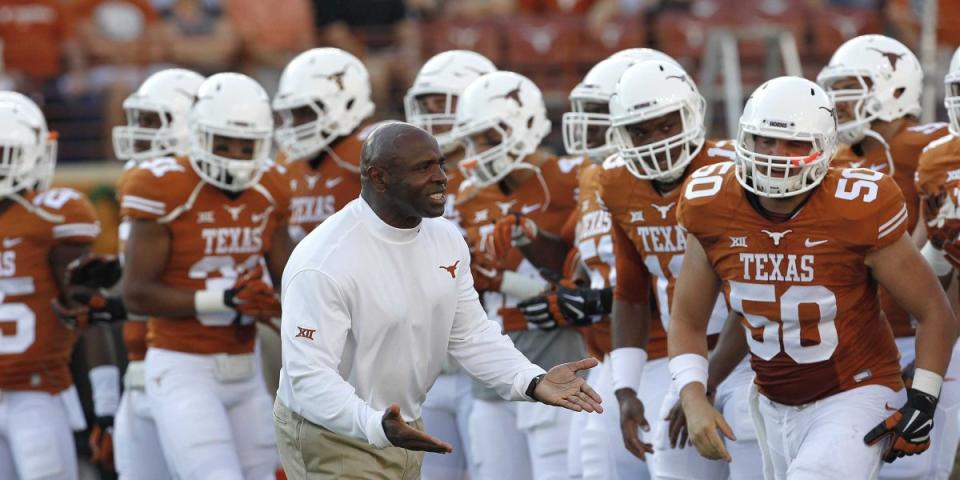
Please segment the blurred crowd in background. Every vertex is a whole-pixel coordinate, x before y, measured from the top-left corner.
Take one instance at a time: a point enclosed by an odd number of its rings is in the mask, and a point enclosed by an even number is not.
[[[176,64],[206,74],[237,70],[256,78],[272,95],[283,67],[294,55],[313,46],[336,46],[359,56],[369,69],[379,118],[398,118],[402,110],[402,97],[423,61],[436,52],[458,47],[485,54],[500,67],[527,75],[545,91],[552,117],[558,118],[567,107],[566,95],[592,65],[613,52],[627,47],[650,46],[674,56],[694,75],[701,70],[710,30],[720,28],[752,29],[771,25],[793,33],[804,75],[811,79],[842,41],[864,33],[888,33],[920,52],[923,8],[936,2],[937,40],[945,56],[960,42],[960,29],[946,27],[960,24],[960,2],[951,0],[540,0],[0,0],[0,89],[15,89],[29,94],[43,106],[52,128],[60,134],[59,163],[111,160],[109,131],[125,121],[120,103],[150,73]],[[747,39],[738,50],[741,84],[746,92],[771,76],[767,44]],[[550,143],[560,145],[557,128]],[[945,69],[946,59],[936,63]]]

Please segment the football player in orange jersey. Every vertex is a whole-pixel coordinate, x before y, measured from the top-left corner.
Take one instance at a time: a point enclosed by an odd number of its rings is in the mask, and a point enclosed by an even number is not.
[[[63,188],[49,189],[56,153],[56,145],[39,108],[24,96],[11,92],[0,92],[0,270],[0,478],[31,478],[76,479],[78,474],[76,451],[71,430],[84,430],[86,425],[68,364],[75,339],[83,324],[62,322],[58,316],[77,322],[89,318],[89,312],[73,304],[64,281],[68,263],[88,253],[100,229],[92,205],[84,196],[75,190]]]
[[[865,169],[829,169],[829,164],[837,150],[836,117],[831,100],[817,84],[795,77],[781,77],[764,83],[749,97],[740,122],[735,166],[727,163],[703,167],[689,176],[679,200],[678,220],[685,229],[687,250],[675,291],[668,337],[671,375],[681,396],[691,440],[704,457],[731,460],[720,436],[735,437],[725,419],[707,400],[706,328],[715,293],[722,291],[732,309],[744,316],[743,325],[756,377],[750,403],[764,459],[765,479],[825,479],[876,478],[882,461],[923,452],[929,445],[934,411],[958,328],[943,291],[906,232],[907,212],[900,190],[890,177]],[[916,369],[911,387],[905,394],[893,336],[878,304],[877,287],[882,284],[918,322]]]
[[[463,178],[456,166],[463,157],[464,148],[452,135],[458,99],[470,82],[482,75],[497,69],[486,57],[474,52],[463,50],[451,50],[434,55],[421,68],[413,84],[406,94],[404,100],[406,120],[432,134],[437,140],[446,160],[447,190],[444,217],[460,226],[460,217],[456,206],[456,193]],[[444,364],[444,372],[437,379],[425,399],[422,413],[428,434],[450,441],[454,448],[453,453],[445,455],[426,453],[420,475],[425,479],[462,478],[467,471],[475,478],[474,463],[470,457],[468,422],[473,401],[470,377],[451,359]]]
[[[914,182],[920,156],[925,146],[948,133],[947,123],[920,124],[918,119],[923,78],[920,62],[908,48],[897,40],[881,35],[863,35],[847,41],[838,49],[818,76],[818,81],[834,102],[838,118],[838,136],[843,144],[830,166],[837,167],[867,168],[890,175],[904,194],[908,212],[907,227],[910,232],[916,231],[917,247],[922,246],[925,239],[923,222],[918,222],[919,196]],[[886,290],[880,289],[880,298],[884,313],[892,326],[905,376],[909,377],[915,357],[914,322]],[[934,454],[909,458],[884,467],[880,475],[881,480],[928,478]],[[955,452],[960,435],[955,415],[949,415],[950,420],[938,422],[932,440],[946,451]],[[948,383],[940,398],[939,407],[952,409],[960,400],[960,390],[954,392]],[[952,468],[954,453],[943,459],[944,468]],[[946,431],[950,438],[941,437]]]
[[[950,282],[954,277],[956,265],[960,265],[960,243],[957,238],[960,231],[960,215],[956,209],[960,184],[960,107],[960,48],[953,56],[945,79],[946,87],[945,105],[949,116],[949,134],[934,141],[925,147],[919,161],[916,174],[916,186],[921,199],[920,205],[921,223],[926,229],[929,237],[921,252],[933,268],[936,274]],[[912,470],[927,478],[947,478],[952,470],[956,454],[958,411],[960,407],[960,385],[951,379],[960,378],[960,348],[955,345],[934,422],[934,429],[931,435],[931,450],[919,457],[923,466]],[[951,300],[956,301],[955,280],[947,293],[955,295]],[[886,477],[888,468],[884,468],[880,475]]]
[[[315,48],[297,55],[284,69],[272,106],[280,121],[274,133],[276,143],[285,158],[285,164],[292,194],[290,229],[292,238],[297,242],[330,215],[339,210],[360,194],[359,159],[363,141],[375,125],[365,125],[364,121],[373,114],[375,106],[371,99],[370,82],[366,68],[361,61],[349,53],[336,48]]]
[[[610,99],[611,136],[618,153],[604,162],[598,181],[599,196],[612,220],[612,236],[617,275],[614,291],[612,322],[613,341],[608,382],[620,402],[620,442],[635,456],[648,461],[650,475],[655,478],[712,478],[727,475],[728,466],[699,458],[691,449],[671,448],[667,417],[677,400],[677,392],[672,390],[667,371],[665,330],[670,322],[670,302],[686,246],[676,221],[676,206],[682,181],[697,167],[728,161],[734,154],[720,143],[707,140],[703,116],[705,103],[691,78],[673,61],[653,60],[634,65],[622,74]],[[734,478],[749,478],[759,470],[759,457],[748,415],[738,414],[736,428],[744,440],[736,445],[743,453],[729,469]],[[744,361],[728,381],[718,385],[714,396],[718,407],[732,413],[746,396],[750,373]],[[710,334],[718,334],[728,314],[721,299],[715,298]],[[654,291],[660,322],[650,320],[650,288]],[[617,466],[638,470],[637,462],[622,456]],[[653,432],[641,440],[640,429]]]
[[[460,165],[468,179],[461,184],[461,197],[457,206],[473,253],[472,265],[477,289],[483,293],[484,304],[489,316],[503,323],[519,350],[535,363],[546,368],[583,356],[584,351],[581,336],[573,329],[528,330],[527,321],[515,306],[517,302],[537,295],[548,286],[535,267],[516,249],[509,249],[502,260],[487,258],[487,241],[498,218],[520,214],[531,219],[545,232],[558,232],[576,205],[575,191],[581,158],[555,158],[538,147],[550,128],[541,92],[529,79],[515,73],[499,71],[480,76],[465,89],[458,101],[454,137],[466,144],[466,154]],[[475,401],[469,424],[472,452],[480,479],[525,478],[566,478],[566,447],[571,415],[534,404],[522,405],[500,401],[493,392],[474,389]]]
[[[167,164],[172,166],[176,164],[175,156],[187,155],[189,145],[188,117],[198,89],[205,77],[188,70],[176,68],[163,70],[152,75],[123,102],[128,124],[113,128],[113,141],[115,154],[119,160],[126,161],[123,172],[117,181],[117,197],[120,202],[128,183],[141,163]],[[129,316],[123,327],[123,338],[128,361],[123,380],[124,390],[117,405],[98,406],[98,398],[114,398],[110,390],[116,383],[116,365],[95,366],[91,370],[91,385],[94,390],[94,409],[97,416],[115,416],[113,445],[116,469],[121,479],[166,479],[170,476],[144,390],[145,385],[143,363],[146,352],[147,316]],[[116,277],[103,281],[99,277],[110,270],[109,262],[114,261],[118,270],[122,263],[123,251],[130,229],[130,218],[122,218],[119,228],[119,254],[116,259],[104,258],[92,259],[78,269],[78,275],[87,277],[97,287],[113,293]],[[105,434],[95,438],[95,445],[104,444]],[[107,392],[97,395],[97,389]]]
[[[269,280],[276,286],[292,245],[287,228],[290,189],[281,169],[268,158],[274,123],[267,95],[255,81],[241,74],[225,73],[212,76],[201,83],[190,116],[190,157],[177,157],[175,161],[143,162],[127,181],[121,202],[122,215],[131,218],[131,230],[126,247],[122,294],[130,312],[148,316],[148,348],[144,363],[145,390],[169,468],[179,478],[268,478],[278,465],[268,395],[255,354],[256,321],[268,321],[279,314],[279,301]]]

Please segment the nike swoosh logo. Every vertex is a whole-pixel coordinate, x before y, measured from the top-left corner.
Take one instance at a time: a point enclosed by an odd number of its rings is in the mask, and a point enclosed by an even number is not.
[[[495,277],[496,273],[497,273],[495,269],[488,269],[480,266],[474,265],[474,269],[475,269],[480,273],[488,277]]]
[[[828,240],[812,241],[811,239],[807,238],[804,243],[805,247],[809,248],[824,244],[828,242]]]
[[[885,409],[888,411],[895,412],[899,411],[899,408],[895,408],[889,405],[890,404],[885,402]]]
[[[3,240],[3,247],[6,249],[10,249],[21,243],[23,239],[23,237],[17,237],[15,238],[7,238]]]
[[[337,177],[335,178],[326,180],[325,182],[325,186],[328,190],[329,189],[333,188],[339,184],[343,181],[343,177]]]
[[[525,215],[537,210],[542,206],[539,204],[535,204],[533,205],[523,205],[521,208],[521,212]]]

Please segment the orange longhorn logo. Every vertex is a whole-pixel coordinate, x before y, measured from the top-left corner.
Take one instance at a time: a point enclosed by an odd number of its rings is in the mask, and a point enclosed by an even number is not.
[[[459,260],[449,266],[439,266],[439,268],[445,270],[450,274],[452,278],[456,279],[456,271],[460,262]]]

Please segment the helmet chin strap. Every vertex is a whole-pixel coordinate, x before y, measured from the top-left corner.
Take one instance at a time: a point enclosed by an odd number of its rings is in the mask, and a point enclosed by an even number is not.
[[[864,135],[873,139],[880,143],[883,146],[888,165],[890,170],[888,174],[889,176],[893,176],[895,171],[895,166],[890,147],[888,142],[878,133],[873,130],[869,128],[865,130]]]
[[[540,167],[534,165],[528,162],[520,160],[513,168],[513,170],[524,169],[532,171],[535,175],[544,193],[544,203],[540,209],[545,211],[551,202],[551,196],[549,188],[542,174]]]

